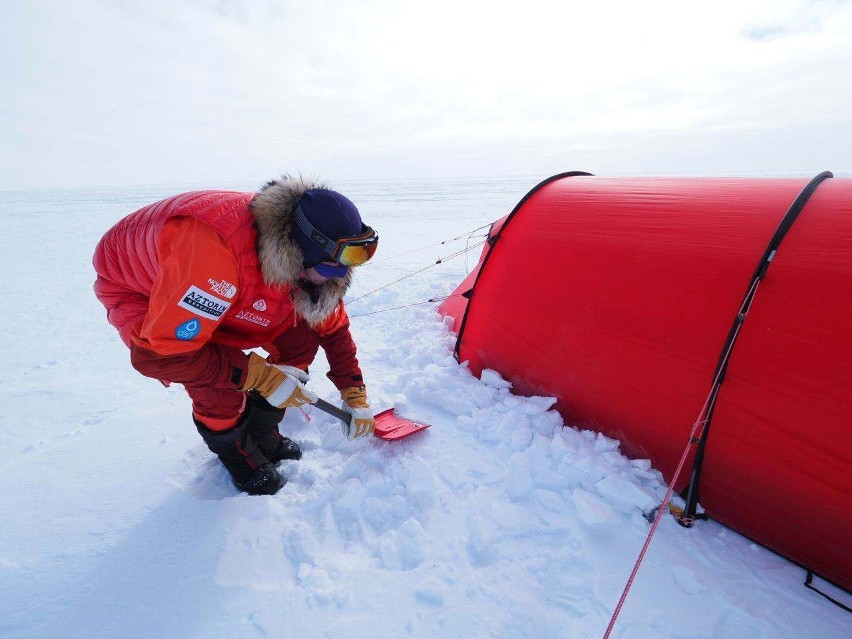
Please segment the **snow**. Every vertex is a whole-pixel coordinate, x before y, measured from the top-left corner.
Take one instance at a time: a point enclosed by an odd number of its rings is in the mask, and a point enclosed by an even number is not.
[[[656,507],[666,488],[648,460],[625,459],[616,440],[563,424],[549,397],[517,397],[495,370],[478,379],[452,357],[454,338],[430,303],[378,313],[450,293],[477,260],[479,249],[349,304],[352,326],[373,405],[433,424],[431,429],[400,442],[346,441],[333,419],[314,409],[309,420],[291,410],[281,428],[304,447],[304,459],[279,465],[289,484],[273,498],[239,495],[191,425],[188,400],[180,387],[167,388],[132,371],[124,348],[91,291],[91,252],[104,229],[142,204],[191,187],[77,191],[0,192],[0,249],[6,305],[0,324],[5,340],[0,386],[0,637],[314,637],[355,639],[393,637],[601,637],[650,526],[645,516]],[[847,637],[848,614],[803,587],[804,570],[710,520],[687,531],[665,516],[612,636],[622,638]],[[506,214],[537,180],[502,180],[339,184],[383,237],[374,263],[359,269],[351,300],[464,247],[465,241],[386,259],[461,234]],[[310,388],[336,401],[323,359],[313,367]]]

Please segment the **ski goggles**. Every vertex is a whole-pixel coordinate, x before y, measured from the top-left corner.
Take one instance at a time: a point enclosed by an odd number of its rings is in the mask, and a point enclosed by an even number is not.
[[[297,205],[295,211],[295,222],[299,229],[325,252],[334,261],[348,267],[360,266],[370,259],[376,251],[378,242],[378,235],[372,228],[362,223],[361,232],[355,236],[341,238],[336,240],[329,238],[307,220],[299,205]]]

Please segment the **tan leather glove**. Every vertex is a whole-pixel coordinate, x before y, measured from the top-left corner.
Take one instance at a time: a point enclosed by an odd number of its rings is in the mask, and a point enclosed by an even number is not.
[[[366,389],[364,385],[355,387],[349,387],[341,390],[341,397],[344,401],[342,408],[351,414],[349,423],[343,425],[343,433],[350,440],[374,433],[375,419],[367,401]]]
[[[255,389],[271,404],[279,408],[296,407],[317,402],[318,396],[307,389],[294,374],[290,374],[273,365],[268,364],[264,358],[252,352],[249,357],[249,362],[246,380],[241,390],[246,391]]]

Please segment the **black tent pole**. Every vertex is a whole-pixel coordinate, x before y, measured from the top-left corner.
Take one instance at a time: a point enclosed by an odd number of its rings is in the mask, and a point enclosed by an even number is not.
[[[694,520],[699,499],[699,483],[703,467],[712,418],[721,385],[724,380],[731,354],[741,327],[748,313],[759,283],[765,275],[782,241],[816,189],[825,180],[834,176],[830,171],[824,171],[810,180],[791,205],[772,237],[751,279],[739,311],[730,330],[713,376],[714,384],[706,413],[704,426],[699,437],[697,450],[686,493],[684,513],[677,519],[683,525],[690,526]]]

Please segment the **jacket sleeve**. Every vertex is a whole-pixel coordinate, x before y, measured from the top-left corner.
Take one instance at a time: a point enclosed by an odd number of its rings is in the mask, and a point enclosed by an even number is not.
[[[342,300],[337,309],[323,322],[315,328],[329,363],[330,369],[327,375],[338,389],[363,385],[364,381],[356,354],[357,350],[350,331],[350,322]]]
[[[169,355],[161,355],[132,343],[130,347],[132,366],[143,375],[164,382],[183,383],[187,388],[200,389],[208,389],[212,388],[238,390],[244,385],[248,364],[248,356],[238,348],[216,344],[209,342],[199,349],[188,353]]]
[[[131,335],[131,363],[143,375],[164,381],[181,383],[194,388],[240,388],[244,380],[248,357],[241,349],[208,342],[237,292],[238,267],[230,250],[212,228],[193,218],[177,218],[166,223],[157,246],[160,269],[153,286],[147,314],[139,325],[133,327]]]
[[[270,354],[270,362],[277,364],[286,364],[299,367],[306,370],[313,361],[321,345],[324,350],[330,366],[328,376],[338,389],[364,385],[362,374],[356,355],[356,348],[349,329],[349,320],[342,302],[337,308],[325,321],[312,329],[304,320],[300,320],[297,325],[276,337],[271,344],[263,346]]]
[[[161,232],[157,249],[160,268],[153,284],[147,313],[142,322],[133,329],[131,339],[136,345],[160,355],[172,355],[188,353],[201,349],[209,340],[227,311],[237,291],[239,273],[235,259],[229,248],[213,229],[195,218],[183,217],[168,221]]]

